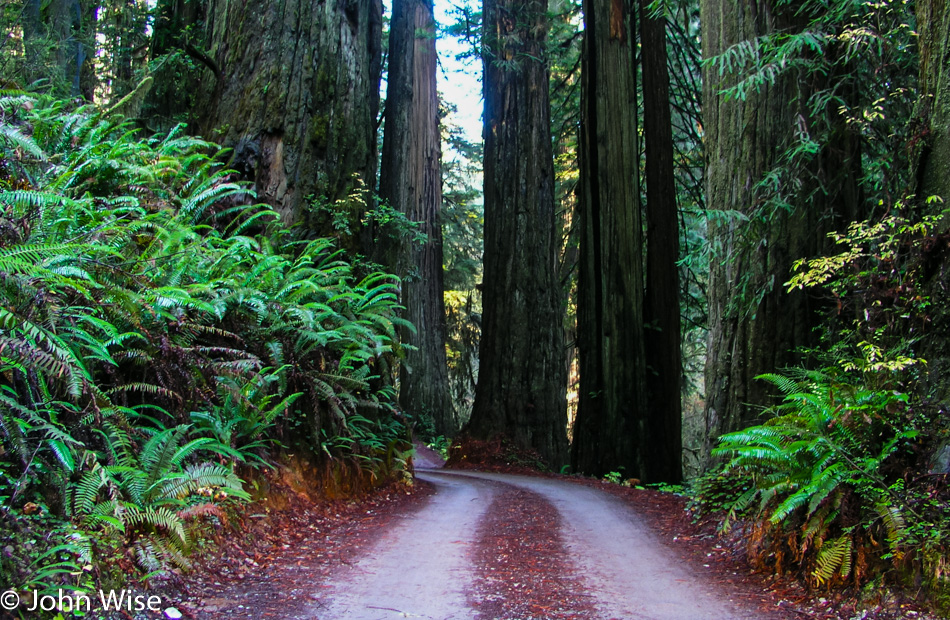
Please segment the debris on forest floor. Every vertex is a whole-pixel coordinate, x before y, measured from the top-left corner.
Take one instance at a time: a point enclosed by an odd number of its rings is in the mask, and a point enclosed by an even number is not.
[[[575,619],[596,617],[595,609],[569,561],[569,555],[559,535],[561,517],[557,510],[541,496],[523,489],[513,488],[494,498],[478,530],[478,540],[473,557],[476,579],[468,599],[480,618],[502,620],[532,618]]]
[[[196,558],[194,570],[179,581],[175,604],[188,618],[280,618],[311,617],[314,603],[319,598],[317,590],[334,568],[348,563],[383,531],[392,519],[406,514],[422,504],[432,491],[430,485],[394,483],[359,500],[315,502],[286,488],[288,504],[280,510],[257,512],[254,504],[249,505],[227,533],[210,542],[207,554]]]
[[[354,562],[394,520],[415,512],[434,491],[426,482],[413,485],[393,484],[357,501],[316,501],[290,488],[270,490],[285,495],[279,509],[250,505],[207,545],[208,553],[195,560],[195,571],[177,580],[178,592],[165,598],[188,618],[310,618],[326,593],[322,589],[333,572]],[[771,576],[749,570],[741,534],[720,537],[712,520],[693,522],[683,497],[648,489],[630,488],[604,481],[539,472],[524,465],[534,457],[512,451],[504,442],[468,442],[456,469],[478,469],[562,479],[599,489],[627,503],[649,523],[657,538],[677,556],[743,599],[746,605],[760,610],[762,618],[787,620],[793,618],[868,620],[937,620],[920,605],[893,597],[859,608],[851,592],[835,593],[810,591],[791,575]],[[524,618],[598,619],[592,600],[587,599],[559,535],[561,516],[551,504],[532,492],[513,488],[496,497],[488,508],[473,553],[475,581],[468,598],[479,618],[516,619]]]
[[[437,469],[445,466],[445,460],[440,453],[420,442],[417,441],[413,443],[414,451],[411,459],[414,468],[427,469]]]
[[[449,449],[449,458],[445,464],[446,468],[465,470],[473,469],[485,472],[535,474],[544,469],[541,455],[533,450],[519,446],[503,436],[497,436],[489,440],[479,440],[465,435],[454,439]]]
[[[860,603],[854,590],[822,591],[806,588],[794,574],[772,575],[752,571],[747,560],[744,536],[738,527],[728,537],[717,533],[718,524],[711,518],[695,522],[687,509],[687,498],[673,494],[649,489],[633,488],[594,479],[568,476],[563,478],[601,489],[628,503],[647,520],[662,542],[686,560],[706,569],[708,578],[728,586],[743,595],[748,603],[771,615],[778,611],[786,618],[807,618],[815,620],[907,620],[940,620],[941,616],[933,615],[922,605],[906,597],[889,593],[872,602]]]

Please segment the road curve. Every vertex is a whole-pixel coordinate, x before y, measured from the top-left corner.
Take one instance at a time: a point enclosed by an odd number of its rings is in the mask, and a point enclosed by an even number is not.
[[[436,620],[470,619],[476,615],[465,599],[473,579],[469,550],[474,541],[478,523],[495,494],[509,485],[523,488],[543,496],[561,513],[563,526],[560,533],[586,592],[594,599],[599,618],[633,620],[734,620],[758,618],[758,614],[737,607],[698,575],[681,565],[675,555],[660,543],[635,512],[619,500],[598,490],[560,480],[489,473],[418,469],[418,478],[436,485],[436,492],[425,506],[388,531],[353,567],[339,573],[327,589],[327,602],[314,609],[314,617],[324,620],[387,620],[395,618],[422,618]]]
[[[338,573],[329,585],[329,604],[320,604],[314,611],[314,617],[323,620],[387,620],[395,618],[418,618],[436,620],[471,620],[473,614],[466,602],[466,591],[472,579],[468,550],[474,541],[478,522],[498,488],[497,483],[463,478],[432,479],[425,475],[418,476],[435,484],[437,491],[422,509],[408,516],[384,535],[352,567]]]
[[[446,480],[463,478],[501,482],[529,490],[545,497],[562,515],[562,536],[589,594],[594,597],[601,618],[621,618],[625,620],[751,620],[761,617],[759,613],[742,609],[715,591],[711,584],[682,565],[670,550],[662,545],[638,515],[620,500],[599,490],[561,480],[501,474],[466,472],[451,472],[443,470],[437,475]]]

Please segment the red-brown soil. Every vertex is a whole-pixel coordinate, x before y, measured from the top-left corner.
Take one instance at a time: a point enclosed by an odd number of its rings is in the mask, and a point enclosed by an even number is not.
[[[559,535],[561,518],[557,510],[536,493],[514,488],[496,496],[479,528],[474,558],[476,577],[469,600],[481,619],[508,619],[541,618],[574,619],[595,617],[595,610],[578,579]]]
[[[432,488],[423,482],[410,486],[395,484],[377,491],[369,497],[349,502],[340,501],[316,503],[294,494],[285,510],[258,513],[246,511],[241,525],[224,539],[217,541],[218,547],[206,556],[199,557],[195,570],[185,579],[178,601],[169,601],[189,618],[310,618],[320,585],[335,569],[348,564],[380,535],[394,517],[413,511],[424,503]]]
[[[208,548],[216,550],[198,558],[196,570],[179,580],[180,593],[166,597],[166,603],[181,609],[187,618],[305,618],[320,617],[327,582],[371,551],[383,532],[395,527],[395,520],[424,509],[434,491],[432,486],[418,481],[413,487],[395,484],[357,501],[318,501],[289,489],[272,489],[287,494],[280,510],[253,505]],[[473,578],[467,601],[480,619],[565,618],[599,618],[597,610],[581,586],[577,564],[561,537],[563,516],[548,500],[531,491],[502,484],[485,511],[470,551]],[[534,473],[536,477],[566,481],[598,489],[618,498],[645,522],[674,558],[702,578],[712,590],[722,591],[746,609],[757,609],[761,618],[784,620],[792,618],[886,620],[899,618],[932,619],[911,601],[890,598],[858,610],[849,595],[807,591],[793,576],[770,577],[749,570],[739,529],[731,538],[718,537],[713,521],[693,522],[683,497],[576,477]],[[524,474],[534,455],[516,454],[502,444],[473,445],[471,455],[455,452],[456,466]],[[419,459],[427,468],[441,464],[433,452]]]
[[[687,510],[687,498],[669,493],[662,493],[654,490],[633,488],[587,478],[567,477],[577,483],[599,488],[629,503],[647,519],[653,530],[659,533],[663,542],[686,561],[705,568],[704,576],[733,590],[770,617],[827,620],[859,618],[863,620],[937,620],[938,616],[928,613],[924,606],[905,595],[887,593],[861,605],[854,590],[808,590],[794,574],[773,575],[760,573],[749,569],[743,530],[738,526],[728,535],[721,537],[717,531],[718,523],[713,517],[696,521]]]

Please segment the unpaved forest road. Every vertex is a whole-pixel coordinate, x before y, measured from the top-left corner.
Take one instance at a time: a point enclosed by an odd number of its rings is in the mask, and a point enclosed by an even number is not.
[[[329,585],[326,598],[313,608],[313,616],[322,620],[385,620],[394,618],[469,619],[477,615],[467,600],[475,574],[469,557],[479,523],[493,497],[515,486],[542,496],[561,514],[561,536],[569,556],[567,560],[598,612],[593,618],[635,620],[731,620],[759,618],[759,614],[729,602],[727,594],[713,592],[713,586],[683,566],[672,552],[663,546],[630,508],[602,491],[559,480],[502,474],[436,470],[417,470],[418,477],[436,486],[437,491],[426,506],[384,534],[366,554],[350,568],[337,574]]]

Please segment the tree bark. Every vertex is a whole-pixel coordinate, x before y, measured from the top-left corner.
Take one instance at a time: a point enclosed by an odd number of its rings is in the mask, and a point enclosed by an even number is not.
[[[479,357],[479,376],[472,416],[467,429],[472,436],[486,438],[505,434],[517,443],[537,450],[551,465],[560,465],[566,458],[566,380],[560,288],[556,274],[558,247],[548,85],[548,70],[545,53],[547,25],[545,0],[484,0],[484,63],[485,135],[484,178],[485,228],[483,326]]]
[[[919,80],[920,86],[921,104],[917,114],[920,125],[920,134],[926,136],[919,160],[918,198],[925,198],[931,195],[941,196],[950,205],[950,72],[947,67],[950,62],[950,7],[945,0],[917,0],[916,7],[920,52]]]
[[[920,58],[919,70],[920,100],[915,117],[916,135],[911,138],[918,150],[914,164],[917,168],[916,196],[921,209],[929,215],[937,215],[950,204],[950,4],[945,0],[917,0],[916,11]],[[950,402],[950,388],[946,379],[950,364],[950,344],[946,337],[950,324],[950,314],[947,293],[950,288],[950,254],[943,244],[934,244],[921,275],[921,287],[929,297],[931,309],[928,313],[928,333],[924,334],[919,353],[926,360],[925,387],[921,392],[932,395],[937,402]],[[940,196],[944,202],[928,204],[924,201],[932,196]]]
[[[820,323],[820,303],[801,292],[784,291],[794,260],[814,256],[828,249],[827,233],[861,216],[865,211],[857,181],[860,177],[860,151],[855,138],[842,128],[815,159],[795,173],[807,177],[799,191],[787,190],[793,204],[770,206],[758,185],[772,168],[786,164],[778,158],[792,142],[797,124],[807,125],[806,101],[820,83],[805,83],[785,74],[747,94],[746,99],[726,98],[720,91],[734,85],[741,76],[731,73],[720,75],[717,63],[709,63],[704,68],[703,87],[706,159],[706,201],[709,211],[707,236],[711,247],[709,289],[709,334],[705,377],[706,401],[707,454],[721,434],[758,422],[762,407],[774,403],[769,387],[754,377],[801,363],[798,348],[818,345],[815,329]],[[753,0],[702,0],[703,58],[712,59],[739,42],[755,42],[758,37],[777,31],[794,31],[798,17],[786,7],[787,15],[774,13],[770,3]],[[823,176],[825,188],[809,187]],[[822,78],[830,83],[834,74]]]
[[[402,331],[402,341],[411,345],[401,365],[399,400],[404,410],[414,414],[426,414],[432,417],[437,433],[452,436],[459,430],[449,394],[445,345],[446,323],[443,290],[443,261],[441,219],[441,159],[436,72],[437,58],[432,0],[394,0],[391,24],[388,85],[379,195],[411,221],[419,223],[427,241],[421,244],[404,236],[396,239],[395,258],[392,265],[403,280],[402,302],[406,309],[404,317],[415,325],[416,332]]]
[[[640,21],[644,114],[647,252],[646,289],[644,302],[646,358],[648,395],[647,434],[650,439],[646,446],[650,480],[677,483],[682,479],[682,374],[679,285],[679,230],[674,171],[672,122],[671,118],[665,17],[650,17],[650,0],[640,0]]]
[[[585,0],[584,7],[585,26],[580,137],[580,250],[578,278],[578,345],[580,384],[571,460],[576,470],[595,475],[622,470],[629,477],[652,476],[652,463],[648,462],[647,390],[643,320],[643,289],[642,240],[638,178],[639,156],[636,121],[637,99],[635,59],[636,42],[632,23],[634,6],[630,0]]]
[[[318,220],[307,204],[314,196],[326,206],[345,199],[361,182],[369,191],[375,187],[376,159],[376,119],[379,101],[381,10],[380,0],[210,0],[207,10],[206,29],[208,52],[221,74],[207,80],[201,96],[207,103],[202,112],[201,132],[235,149],[235,164],[255,180],[258,198],[274,206],[288,223],[302,223],[312,229]],[[360,205],[349,205],[354,209],[347,219],[353,235],[358,235]]]
[[[720,75],[713,64],[706,65],[703,78],[703,109],[705,126],[707,203],[711,208],[707,235],[713,249],[710,260],[709,301],[709,334],[706,369],[706,402],[707,450],[712,447],[720,434],[754,423],[757,411],[750,405],[767,403],[768,393],[752,379],[760,373],[775,370],[789,360],[783,354],[805,336],[796,332],[807,325],[795,316],[795,304],[777,304],[783,280],[771,281],[786,275],[792,257],[771,243],[779,229],[787,228],[790,219],[779,213],[770,230],[756,230],[743,219],[759,202],[755,186],[775,163],[780,146],[793,124],[790,106],[791,87],[784,78],[748,95],[747,100],[727,99],[719,91],[737,82],[737,75]],[[774,20],[766,3],[748,0],[736,3],[719,0],[704,0],[701,6],[703,58],[713,58],[741,41],[750,41],[774,31]],[[757,292],[768,289],[763,299],[755,299]],[[752,243],[753,236],[759,236],[762,243]]]

